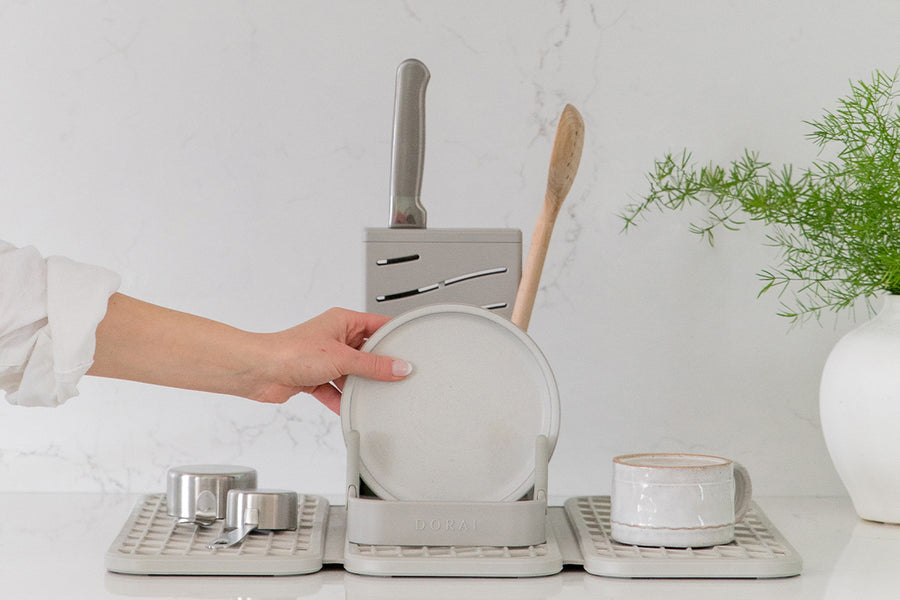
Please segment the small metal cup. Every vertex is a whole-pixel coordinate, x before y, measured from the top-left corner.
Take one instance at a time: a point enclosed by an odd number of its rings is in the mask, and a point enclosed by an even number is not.
[[[231,489],[227,496],[227,513],[225,521],[226,532],[207,546],[211,549],[222,549],[231,547],[239,543],[254,530],[296,530],[298,526],[298,496],[296,492],[281,490],[245,490]]]
[[[256,528],[262,530],[295,530],[298,525],[298,496],[296,492],[281,490],[242,490],[234,489],[228,492],[225,525],[226,529],[238,528],[246,524],[255,524]]]
[[[254,469],[242,466],[224,465],[190,465],[170,468],[167,474],[167,511],[169,515],[177,518],[181,522],[190,522],[205,526],[213,524],[216,520],[225,518],[227,506],[227,493],[233,489],[254,489],[257,484],[257,474]]]

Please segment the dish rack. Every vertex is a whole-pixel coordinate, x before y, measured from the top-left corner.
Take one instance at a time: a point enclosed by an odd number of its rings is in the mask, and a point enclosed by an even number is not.
[[[410,501],[387,500],[361,495],[359,433],[353,429],[347,436],[347,481],[344,568],[350,572],[367,575],[448,576],[536,576],[554,574],[562,569],[563,559],[547,519],[549,444],[546,436],[538,435],[535,442],[534,487],[525,498],[510,502]]]

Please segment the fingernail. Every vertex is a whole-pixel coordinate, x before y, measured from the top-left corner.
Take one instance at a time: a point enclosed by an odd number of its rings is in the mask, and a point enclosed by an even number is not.
[[[392,362],[392,374],[398,377],[402,377],[406,376],[410,374],[412,370],[412,366],[409,362],[402,360],[397,359]]]

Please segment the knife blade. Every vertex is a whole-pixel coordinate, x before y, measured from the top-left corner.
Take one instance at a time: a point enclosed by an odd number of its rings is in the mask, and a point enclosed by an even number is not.
[[[418,59],[407,59],[400,64],[397,70],[395,96],[392,149],[391,182],[390,186],[391,204],[390,228],[426,228],[427,213],[421,202],[421,189],[424,161],[425,139],[425,93],[430,74],[426,66]]]

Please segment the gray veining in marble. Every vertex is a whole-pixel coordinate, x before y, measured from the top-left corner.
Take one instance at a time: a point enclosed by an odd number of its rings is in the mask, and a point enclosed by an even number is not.
[[[686,450],[734,456],[749,467],[762,494],[843,494],[827,456],[817,422],[817,379],[830,347],[852,323],[794,328],[776,317],[777,298],[757,298],[756,272],[772,258],[757,228],[721,238],[712,250],[687,233],[686,219],[660,214],[624,236],[616,213],[645,190],[644,174],[661,153],[689,145],[704,160],[728,160],[751,146],[776,162],[811,159],[802,124],[843,93],[849,78],[861,78],[900,54],[895,28],[900,6],[893,3],[612,1],[314,2],[45,0],[0,2],[0,238],[112,268],[123,275],[123,293],[255,331],[284,329],[336,305],[359,309],[362,304],[362,230],[385,224],[395,68],[413,55],[429,65],[428,136],[423,193],[431,227],[519,227],[527,244],[541,203],[556,120],[564,104],[573,103],[583,114],[588,132],[580,172],[557,223],[529,332],[555,367],[563,403],[560,441],[550,469],[553,494],[607,493],[612,455],[631,451]],[[266,485],[333,494],[343,489],[344,452],[339,420],[305,396],[275,408],[237,399],[88,378],[80,396],[57,410],[23,409],[0,404],[0,491],[160,491],[169,465],[220,461],[256,467]]]

